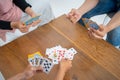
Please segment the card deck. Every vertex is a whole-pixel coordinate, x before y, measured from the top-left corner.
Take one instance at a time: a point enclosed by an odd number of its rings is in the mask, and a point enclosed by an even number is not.
[[[91,20],[86,18],[82,18],[82,20],[85,25],[85,27],[89,29],[89,27],[91,27],[95,29],[96,30],[100,29],[99,28],[99,27],[96,22],[95,22]]]
[[[39,19],[40,16],[35,16],[37,17],[34,17],[25,22],[25,25],[28,25],[35,21]]]

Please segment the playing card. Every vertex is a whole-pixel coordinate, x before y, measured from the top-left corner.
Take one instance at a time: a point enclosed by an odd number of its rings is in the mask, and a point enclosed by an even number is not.
[[[32,67],[33,65],[34,67],[34,56],[35,55],[32,54],[28,55],[28,61]]]
[[[26,24],[27,25],[28,25],[35,21],[39,19],[40,16],[35,16],[37,17],[32,18],[24,23]]]
[[[39,66],[40,64],[43,60],[43,56],[42,55],[39,51],[32,54],[29,54],[28,56],[28,60],[30,64],[30,65],[35,66]],[[42,61],[41,61],[41,60],[42,60]]]
[[[93,28],[96,30],[100,29],[99,28],[99,27],[96,22],[95,22],[91,20],[86,18],[82,18],[83,22],[84,23],[86,28],[92,27]]]
[[[53,66],[53,63],[49,60],[45,58],[41,66],[42,66],[43,70],[43,72],[47,73],[48,74],[51,70]]]
[[[74,48],[69,48],[71,49],[67,50],[74,54],[78,53],[77,52]]]
[[[59,63],[58,59],[52,59],[52,63],[54,64],[58,64]]]
[[[39,59],[39,65],[41,65],[43,63],[44,59],[45,58],[41,57]]]
[[[60,60],[61,62],[62,58],[65,59],[66,58],[70,60],[73,60],[74,55],[78,52],[73,48],[71,48],[67,50],[66,48],[61,48],[63,47],[59,45],[51,48],[47,48],[46,51],[46,55],[48,55],[48,58],[52,60],[53,64],[58,64]]]

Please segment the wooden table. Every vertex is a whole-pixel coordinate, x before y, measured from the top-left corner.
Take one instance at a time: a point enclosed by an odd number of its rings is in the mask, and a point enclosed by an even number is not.
[[[47,47],[48,48],[53,47],[57,45],[61,45],[62,47],[69,48],[73,47],[77,50],[78,54],[75,55],[73,62],[73,66],[70,71],[69,71],[65,77],[66,80],[120,80],[120,51],[115,48],[111,45],[103,40],[97,40],[89,38],[88,34],[86,29],[79,24],[75,24],[71,23],[64,15],[43,26],[27,34],[0,48],[0,70],[6,78],[8,78],[24,70],[28,64],[27,59],[27,55],[33,53],[37,51],[39,51],[44,54]],[[40,73],[36,75],[32,78],[29,80],[53,80],[57,71],[58,67],[56,64],[48,75],[44,73]]]

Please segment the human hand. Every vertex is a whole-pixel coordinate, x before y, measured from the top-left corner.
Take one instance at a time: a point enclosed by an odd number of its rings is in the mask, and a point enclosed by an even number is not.
[[[28,65],[28,67],[24,70],[23,74],[24,72],[26,79],[28,79],[35,75],[37,72],[42,72],[42,70],[43,70],[41,66],[36,67],[34,66]]]
[[[19,29],[22,33],[23,31],[23,33],[28,32],[29,29],[31,25],[26,26],[24,23],[19,21],[20,22],[11,22],[11,27],[15,29]]]
[[[67,59],[62,59],[60,63],[59,70],[63,71],[64,73],[68,71],[72,66],[72,61]]]
[[[41,22],[41,20],[37,19],[39,20],[33,21],[30,25],[33,27],[37,25],[37,24]]]
[[[93,29],[95,28],[90,27],[88,33],[91,38],[102,39],[103,39],[103,38],[107,32],[106,29],[108,28],[104,27],[106,26],[100,25],[98,30]]]
[[[67,16],[74,24],[75,22],[76,24],[77,20],[78,22],[81,17],[81,15],[78,9],[72,9],[70,12],[70,14],[69,12]]]

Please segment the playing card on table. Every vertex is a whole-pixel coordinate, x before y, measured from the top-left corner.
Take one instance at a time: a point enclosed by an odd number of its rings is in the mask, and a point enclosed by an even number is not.
[[[53,66],[53,63],[49,60],[45,58],[41,66],[42,66],[43,70],[43,72],[47,73],[48,74],[51,70]]]

